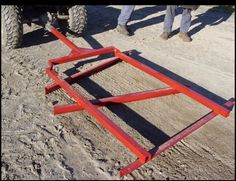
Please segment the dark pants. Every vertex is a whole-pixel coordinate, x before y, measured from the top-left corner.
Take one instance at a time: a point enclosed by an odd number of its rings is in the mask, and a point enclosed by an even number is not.
[[[118,25],[127,25],[128,22],[130,18],[133,11],[134,11],[135,5],[124,5],[121,10],[121,12],[118,18]]]
[[[166,32],[170,33],[172,31],[172,27],[174,20],[175,16],[175,12],[177,8],[177,6],[175,5],[167,5],[166,13],[164,23],[164,32]],[[191,21],[191,9],[189,9],[183,8],[182,16],[181,21],[180,28],[180,32],[185,32],[187,33],[190,27]]]

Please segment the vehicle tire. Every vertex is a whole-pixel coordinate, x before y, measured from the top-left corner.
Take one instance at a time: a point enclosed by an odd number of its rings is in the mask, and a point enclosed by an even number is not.
[[[21,45],[23,34],[23,19],[21,10],[19,6],[7,5],[6,6],[2,5],[1,8],[1,31],[2,43],[1,43],[3,47],[8,47],[6,48],[13,49],[18,47]]]
[[[69,19],[67,21],[59,20],[59,23],[62,28],[66,33],[67,37],[68,36],[76,37],[79,36],[83,33],[86,28],[87,22],[87,11],[85,6],[83,5],[77,5],[70,7],[68,10]]]

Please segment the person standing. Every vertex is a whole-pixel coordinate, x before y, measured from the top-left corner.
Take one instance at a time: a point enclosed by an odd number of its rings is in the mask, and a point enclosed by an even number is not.
[[[117,31],[122,34],[128,36],[130,36],[132,34],[131,30],[127,28],[127,24],[130,19],[135,7],[135,5],[124,5],[121,10],[121,12],[118,18],[117,27]]]
[[[169,39],[171,31],[172,31],[172,26],[174,21],[176,9],[179,7],[180,7],[183,9],[181,21],[180,25],[180,29],[179,36],[183,41],[187,42],[191,42],[192,40],[189,36],[188,34],[187,34],[191,24],[191,12],[192,10],[196,10],[199,6],[200,5],[178,5],[180,6],[174,5],[167,5],[165,18],[164,21],[164,25],[163,32],[160,36],[161,38],[165,40]]]

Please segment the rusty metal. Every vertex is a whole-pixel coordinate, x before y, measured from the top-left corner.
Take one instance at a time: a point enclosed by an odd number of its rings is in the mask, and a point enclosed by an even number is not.
[[[217,115],[228,116],[234,104],[234,99],[232,98],[223,105],[221,105],[190,89],[189,87],[174,80],[164,74],[153,69],[141,63],[114,47],[110,47],[98,49],[79,48],[52,26],[48,24],[46,28],[72,50],[67,56],[48,60],[48,66],[46,69],[46,73],[54,80],[53,84],[45,87],[45,93],[47,94],[61,88],[72,98],[77,102],[73,104],[54,106],[54,114],[61,114],[76,111],[85,110],[89,113],[117,138],[121,143],[137,156],[137,159],[132,163],[120,170],[120,176],[125,176],[149,161],[187,136],[217,116]],[[110,104],[124,103],[134,101],[138,101],[150,98],[155,98],[169,95],[178,94],[182,93],[207,107],[212,111],[194,123],[178,133],[160,146],[152,149],[148,151],[145,149],[100,111],[98,108]],[[120,60],[130,64],[163,82],[170,86],[170,87],[123,95],[92,100],[87,100],[77,91],[70,85],[82,78],[103,70],[119,62]],[[79,61],[86,58],[109,53],[113,53],[116,58],[100,63],[96,66],[79,73],[72,75],[63,80],[53,68],[56,65],[66,63],[73,61]]]

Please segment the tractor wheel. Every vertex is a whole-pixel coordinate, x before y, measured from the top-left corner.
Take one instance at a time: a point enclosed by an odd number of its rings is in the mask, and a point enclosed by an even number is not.
[[[19,47],[21,45],[23,34],[23,19],[20,7],[19,6],[7,5],[6,6],[2,5],[1,8],[1,28],[2,46],[11,49]]]
[[[87,14],[86,7],[82,5],[77,5],[70,7],[68,10],[69,19],[65,21],[66,20],[59,20],[59,24],[64,31],[66,32],[66,35],[74,37],[79,36],[83,33],[86,28],[87,22]]]

